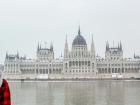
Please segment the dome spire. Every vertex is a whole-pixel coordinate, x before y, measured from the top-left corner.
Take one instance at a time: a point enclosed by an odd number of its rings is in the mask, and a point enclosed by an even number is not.
[[[80,26],[79,24],[78,36],[79,35],[81,35]]]

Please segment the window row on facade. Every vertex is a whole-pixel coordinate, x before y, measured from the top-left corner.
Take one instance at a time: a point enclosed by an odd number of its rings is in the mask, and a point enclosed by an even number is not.
[[[98,73],[139,73],[139,69],[137,68],[121,68],[123,69],[117,68],[107,68],[109,69],[105,68],[98,68]]]

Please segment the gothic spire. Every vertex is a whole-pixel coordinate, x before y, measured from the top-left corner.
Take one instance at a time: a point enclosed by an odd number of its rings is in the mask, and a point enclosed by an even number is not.
[[[122,45],[120,40],[120,49],[122,52]]]
[[[93,39],[93,33],[92,36],[92,44],[94,44]]]
[[[64,54],[65,59],[68,55],[68,45],[67,38],[67,34],[66,37],[65,43]]]
[[[39,52],[40,47],[38,42],[37,52],[38,50]]]
[[[91,54],[94,58],[95,56],[95,48],[93,39],[93,35],[92,36],[91,50]]]
[[[65,48],[68,49],[68,45],[67,38],[67,33],[66,35],[65,44]]]
[[[51,41],[50,48],[52,52],[53,50],[53,43]]]
[[[8,53],[6,51],[6,60],[8,57]]]
[[[61,59],[63,56],[62,55],[62,51],[61,54]]]
[[[17,50],[17,58],[19,58],[19,52]]]
[[[135,52],[134,54],[134,58],[136,58]]]
[[[106,45],[106,51],[110,50],[109,49],[109,44],[107,40]]]

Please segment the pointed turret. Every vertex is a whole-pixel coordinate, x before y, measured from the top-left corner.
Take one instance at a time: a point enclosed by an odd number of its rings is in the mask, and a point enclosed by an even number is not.
[[[61,59],[63,56],[62,55],[62,51],[61,54]]]
[[[109,44],[107,40],[106,45],[106,51],[109,51]]]
[[[53,43],[51,42],[50,46],[50,50],[53,51]]]
[[[37,51],[41,50],[40,49],[39,42],[38,44]]]
[[[134,54],[134,58],[136,58],[135,52]]]
[[[122,52],[122,45],[120,40],[120,49]]]
[[[68,51],[69,51],[68,47],[67,38],[67,34],[66,36],[65,44],[64,53],[64,58],[68,57]]]
[[[17,57],[19,60],[19,52],[17,50]]]
[[[91,48],[91,53],[92,57],[95,57],[95,48],[93,39],[93,35],[92,36]]]
[[[6,51],[6,59],[8,59],[8,53]]]

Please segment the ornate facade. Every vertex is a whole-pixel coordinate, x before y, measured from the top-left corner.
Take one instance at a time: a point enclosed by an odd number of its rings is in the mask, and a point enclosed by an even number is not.
[[[94,79],[113,78],[140,78],[140,58],[135,55],[134,58],[123,58],[123,50],[121,42],[119,43],[117,47],[110,47],[108,41],[106,44],[105,58],[102,58],[98,56],[95,56],[95,48],[94,44],[93,37],[92,38],[91,47],[89,51],[87,45],[86,41],[82,35],[81,34],[80,29],[79,27],[78,34],[73,41],[71,50],[69,49],[66,37],[64,52],[64,57],[59,59],[55,59],[54,56],[54,52],[52,43],[51,42],[50,48],[43,48],[38,44],[36,59],[28,59],[25,57],[20,57],[18,53],[15,55],[6,54],[4,69],[5,78],[10,79]]]

